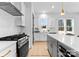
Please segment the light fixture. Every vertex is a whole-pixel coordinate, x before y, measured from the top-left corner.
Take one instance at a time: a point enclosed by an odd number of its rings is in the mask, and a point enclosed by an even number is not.
[[[40,13],[40,18],[47,18],[47,14],[43,13],[41,15]]]
[[[52,8],[54,8],[54,5],[52,5]]]
[[[62,3],[62,7],[61,12],[61,16],[65,15],[64,14],[63,2]]]

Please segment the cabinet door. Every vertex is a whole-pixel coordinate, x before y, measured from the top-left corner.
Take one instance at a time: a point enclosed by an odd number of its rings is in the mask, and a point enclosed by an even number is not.
[[[9,47],[7,48],[11,49],[11,54],[7,56],[10,57],[16,57],[16,43],[15,43],[13,44]]]
[[[51,37],[47,36],[47,40],[48,44],[46,45],[48,45],[48,49],[50,56],[53,56],[53,46]]]
[[[48,48],[48,50],[51,56],[53,57],[57,57],[57,41],[53,38],[49,36],[47,36]]]
[[[34,41],[39,41],[40,38],[39,33],[34,33]]]
[[[39,34],[40,36],[40,41],[47,41],[47,33],[41,33]]]
[[[0,53],[0,57],[9,57],[7,56],[11,55],[11,49],[7,49],[5,50]]]
[[[56,39],[52,38],[52,42],[53,46],[52,44],[53,56],[56,57],[57,57],[57,43]]]
[[[16,57],[16,43],[12,45],[7,48],[1,52],[0,53],[0,57]]]

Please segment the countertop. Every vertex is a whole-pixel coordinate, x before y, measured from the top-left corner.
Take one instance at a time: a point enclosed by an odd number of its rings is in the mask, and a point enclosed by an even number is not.
[[[0,52],[4,50],[10,46],[15,43],[15,45],[17,41],[0,41]]]
[[[71,48],[74,49],[74,50],[79,52],[79,37],[75,36],[71,36],[63,34],[64,35],[60,34],[47,34],[51,37],[54,38],[58,41]]]

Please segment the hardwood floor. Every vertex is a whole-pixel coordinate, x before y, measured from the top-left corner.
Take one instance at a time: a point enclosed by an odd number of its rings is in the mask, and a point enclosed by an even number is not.
[[[34,42],[33,48],[29,50],[28,57],[50,57],[50,56],[47,49],[47,42],[41,41],[36,41],[38,42]]]

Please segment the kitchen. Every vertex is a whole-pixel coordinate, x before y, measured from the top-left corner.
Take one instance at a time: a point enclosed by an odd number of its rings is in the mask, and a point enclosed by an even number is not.
[[[0,2],[0,57],[79,57],[79,45],[78,47],[79,39],[79,29],[78,31],[79,25],[78,26],[79,21],[78,19],[79,11],[79,2]]]

